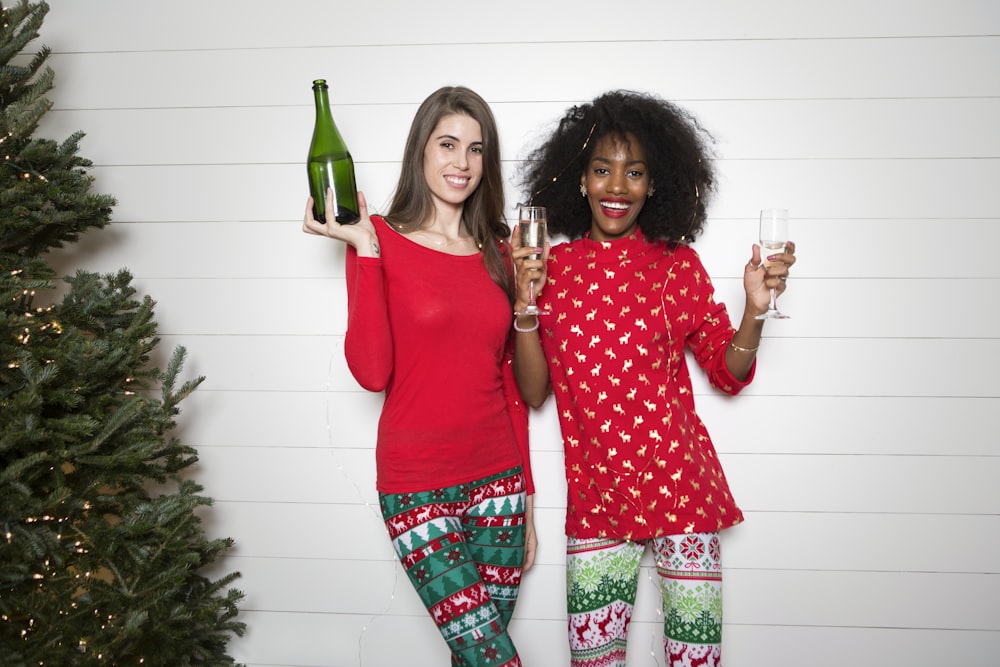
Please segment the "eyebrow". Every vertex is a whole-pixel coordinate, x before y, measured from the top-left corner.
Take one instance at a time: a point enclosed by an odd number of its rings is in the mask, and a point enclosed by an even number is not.
[[[599,162],[609,164],[613,162],[612,159],[599,156],[591,156],[591,162]],[[644,160],[633,160],[625,162],[625,166],[643,165],[647,165],[647,162]]]
[[[447,134],[443,134],[436,137],[435,136],[435,140],[450,139],[461,144],[461,140],[457,137],[453,135]],[[477,141],[468,142],[472,145],[483,145],[484,142],[481,140],[475,140]]]

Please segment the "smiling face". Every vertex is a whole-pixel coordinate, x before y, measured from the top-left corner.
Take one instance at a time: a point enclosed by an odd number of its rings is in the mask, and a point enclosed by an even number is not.
[[[483,140],[480,124],[470,116],[459,114],[451,114],[442,117],[433,130],[424,148],[423,167],[424,175],[436,206],[462,207],[465,201],[477,188],[482,178],[483,170]]]
[[[608,241],[627,236],[635,229],[638,217],[652,186],[648,173],[645,152],[635,136],[629,134],[623,137],[606,134],[596,142],[587,167],[580,181],[585,188],[592,216],[591,227],[591,239],[598,241]]]

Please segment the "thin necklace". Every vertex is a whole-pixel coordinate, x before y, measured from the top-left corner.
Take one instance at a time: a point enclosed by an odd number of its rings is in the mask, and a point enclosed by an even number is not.
[[[424,229],[417,229],[409,233],[410,236],[420,234],[422,238],[438,247],[447,247],[462,243],[471,242],[480,250],[482,250],[482,243],[476,241],[472,235],[451,240],[439,240],[430,235],[428,231]],[[403,229],[402,225],[394,225],[400,233],[405,233]]]
[[[418,233],[424,239],[438,247],[446,247],[466,243],[471,241],[474,242],[474,237],[470,236],[453,239],[440,240],[433,235],[426,229],[418,229],[413,233]]]
[[[437,246],[441,247],[445,247],[458,244],[463,243],[472,239],[472,237],[464,237],[452,240],[441,241],[433,237],[424,230],[418,230],[419,233],[427,240]]]

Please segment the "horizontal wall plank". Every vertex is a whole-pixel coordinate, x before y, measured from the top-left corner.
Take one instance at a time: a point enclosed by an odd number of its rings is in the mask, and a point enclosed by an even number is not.
[[[1000,180],[1000,159],[983,160],[739,161],[719,162],[719,195],[711,209],[713,217],[751,219],[768,203],[779,203],[793,212],[797,219],[886,218],[896,219],[933,218],[943,219],[996,218],[996,206],[990,187]],[[302,221],[307,194],[301,165],[193,165],[182,167],[105,167],[93,169],[98,191],[110,193],[118,198],[114,219],[127,222]],[[383,212],[399,171],[396,164],[360,164],[357,169],[358,187],[367,193],[370,212]],[[520,199],[512,184],[515,164],[505,166],[508,206]],[[886,189],[902,189],[910,192],[905,201],[888,201],[883,194]],[[962,198],[939,197],[941,191],[962,191]]]
[[[1000,514],[1000,493],[991,481],[1000,478],[1000,457],[896,456],[857,455],[841,456],[776,454],[727,454],[722,458],[734,496],[744,509],[756,511],[934,514]],[[217,500],[306,504],[356,502],[360,494],[367,503],[378,505],[374,495],[375,467],[371,449],[360,449],[203,447],[199,451],[201,471],[219,471],[239,465],[241,475],[217,478],[212,493]],[[556,452],[536,451],[532,453],[532,468],[537,481],[537,502],[542,506],[565,506],[565,495],[551,493],[544,481],[563,478],[563,456]]]
[[[978,279],[877,279],[849,277],[852,265],[863,271],[867,267],[859,262],[843,261],[845,277],[825,279],[799,279],[793,267],[787,290],[778,300],[779,309],[792,318],[765,326],[765,336],[780,338],[798,336],[814,338],[857,338],[870,337],[902,339],[912,338],[961,340],[974,338],[997,339],[1000,335],[1000,310],[992,305],[1000,302],[1000,278]],[[742,279],[715,280],[716,300],[726,304],[735,323],[742,317],[745,299]],[[920,326],[913,325],[915,317],[920,317]],[[810,260],[803,255],[802,264]]]
[[[343,349],[343,336],[237,336],[163,335],[161,339],[163,348],[172,349],[177,346],[183,346],[189,351],[186,373],[206,376],[203,390],[220,390],[341,391],[361,389],[348,371]]]
[[[119,219],[104,228],[87,231],[73,247],[51,251],[52,264],[61,275],[70,275],[80,268],[100,273],[113,272],[126,267],[138,278],[177,278],[200,279],[225,278],[344,278],[344,244],[302,233],[302,219],[273,222],[228,222],[190,221],[186,223],[156,222],[133,223]],[[303,198],[300,214],[304,214],[306,202]]]
[[[249,628],[245,639],[235,643],[232,655],[237,661],[271,667],[286,665],[297,667],[347,667],[351,666],[378,667],[389,665],[415,664],[424,667],[448,664],[448,652],[429,618],[416,616],[396,617],[379,614],[372,615],[276,613],[251,611],[245,614]],[[550,660],[559,659],[561,665],[569,661],[564,636],[565,620],[521,622],[515,617],[510,629],[526,664],[544,665]],[[639,667],[630,662],[628,667]]]
[[[788,338],[777,345],[762,347],[757,356],[768,372],[761,372],[744,392],[748,395],[965,397],[998,397],[996,378],[1000,372],[1000,358],[993,354],[994,344],[991,340],[968,340],[957,346],[951,340],[837,339]],[[187,334],[161,336],[161,348],[165,351],[183,345],[188,351],[187,374],[207,376],[202,390],[287,391],[346,391],[359,389],[345,365],[342,336],[213,336]],[[711,391],[702,373],[691,375],[695,391],[702,394]],[[941,359],[949,361],[929,368],[913,363],[913,359]]]
[[[806,655],[811,667],[881,667],[903,663],[912,667],[938,667],[957,663],[971,667],[993,667],[1000,644],[1000,632],[923,629],[886,629],[745,625],[726,622],[723,633],[723,653],[728,664],[779,667],[800,667]],[[428,661],[419,667],[445,664],[447,654],[425,619],[262,612],[247,612],[244,619],[250,624],[247,638],[237,643],[236,660],[246,661],[243,656],[253,656],[257,661],[246,662],[247,667],[379,667],[413,658],[391,651],[418,651]],[[515,616],[511,631],[526,664],[568,664],[564,621],[530,621],[530,629]],[[626,667],[663,667],[659,638],[663,624],[634,620],[630,631],[632,646]],[[312,639],[318,636],[325,638],[318,651]]]
[[[745,508],[758,511],[779,511],[794,509],[798,511],[875,513],[982,514],[1000,513],[1000,493],[992,480],[1000,479],[1000,457],[951,457],[813,456],[730,454],[723,460],[734,497]]]
[[[991,415],[1000,407],[1000,398],[898,397],[826,397],[742,395],[732,399],[715,394],[696,395],[699,414],[708,427],[719,453],[759,453],[986,456],[996,455],[996,439]],[[767,422],[767,416],[774,416],[781,425],[781,437],[775,438],[766,428],[753,428],[751,424]],[[771,373],[770,369],[762,362],[757,373]]]
[[[876,579],[863,573],[828,573],[756,571],[732,571],[726,573],[725,605],[726,629],[738,627],[764,628],[778,624],[792,628],[841,628],[855,631],[861,623],[883,628],[937,632],[960,629],[955,626],[977,629],[989,636],[996,632],[996,603],[988,598],[997,592],[991,585],[977,591],[969,587],[975,578],[953,575],[900,574],[894,577],[883,576]],[[339,587],[327,569],[311,568],[282,572],[288,589],[303,589],[303,598],[315,600],[317,607],[303,610],[246,609],[252,627],[247,639],[252,647],[255,633],[279,619],[324,618],[332,631],[335,627],[348,632],[339,645],[370,650],[375,628],[421,626],[435,640],[431,625],[402,576],[366,567],[352,572],[355,576],[366,575],[369,595],[378,594],[383,605],[359,613],[346,609],[330,610],[330,604],[347,598],[340,596],[358,585],[344,580]],[[535,642],[546,635],[552,651],[565,640],[562,632],[528,633],[526,624],[550,623],[563,625],[563,578],[556,572],[539,568],[526,578],[511,631],[515,638],[530,637]],[[654,575],[647,566],[641,575],[633,634],[639,646],[642,636],[658,637],[655,606],[657,587]],[[521,610],[537,610],[541,602],[549,612],[545,617],[527,616]],[[953,601],[952,606],[924,604],[930,593],[936,599]],[[405,614],[393,611],[407,599]],[[893,607],[905,598],[910,604]],[[858,599],[868,600],[863,606],[856,603]],[[266,625],[256,626],[257,619],[263,620]],[[271,595],[282,596],[277,589]],[[395,563],[385,566],[398,569]]]
[[[377,504],[340,506],[281,503],[249,503],[216,501],[211,509],[204,513],[203,522],[207,535],[234,537],[235,545],[228,553],[233,557],[325,559],[344,560],[395,560]],[[211,488],[206,488],[204,495],[211,496]]]
[[[196,447],[327,447],[342,448],[373,447],[377,434],[377,423],[383,400],[383,394],[358,390],[307,392],[237,391],[197,391],[187,397],[182,404],[176,435],[187,444]]]
[[[1000,525],[1000,516],[983,514],[973,515],[897,514],[870,512],[846,513],[775,512],[745,511],[746,522],[723,533],[723,567],[735,570],[789,570],[932,573],[937,574],[953,574],[1000,573],[1000,547],[994,538]],[[928,539],[935,542],[935,548],[928,548]]]
[[[719,195],[712,207],[712,215],[726,218],[755,217],[761,208],[772,204],[787,208],[799,219],[821,218],[826,220],[883,218],[898,219],[925,218],[949,220],[968,218],[996,219],[996,203],[990,189],[1000,176],[1000,159],[983,160],[921,160],[765,161],[726,161],[719,163]],[[941,191],[968,192],[973,189],[982,189],[981,194],[962,202],[940,197]],[[906,202],[884,196],[887,191],[906,192]]]
[[[1000,303],[1000,277],[992,279],[951,280],[929,279],[880,279],[876,293],[870,279],[795,279],[779,301],[782,310],[793,316],[794,321],[774,323],[766,329],[766,335],[778,337],[881,338],[1000,338],[1000,310],[987,305]],[[163,307],[158,310],[159,329],[164,335],[237,335],[252,331],[256,335],[293,336],[320,336],[332,333],[341,334],[347,329],[346,287],[341,279],[169,279],[137,279],[134,284],[142,293],[152,295]],[[745,298],[741,279],[715,280],[716,300],[729,305],[731,317],[738,325]],[[918,329],[913,326],[914,313],[926,311],[929,304],[939,304],[949,315],[927,318]]]
[[[720,159],[872,159],[991,158],[1000,154],[1000,130],[982,132],[1000,113],[1000,98],[963,99],[755,100],[693,100],[682,104],[714,137],[713,153]],[[58,141],[81,129],[86,133],[80,152],[99,166],[187,165],[196,154],[202,164],[260,164],[304,162],[313,126],[312,92],[304,80],[297,106],[68,110],[55,110],[45,116],[39,132]],[[339,105],[334,90],[331,104],[335,121],[357,162],[399,162],[416,103]],[[509,161],[525,159],[543,133],[564,114],[569,105],[550,103],[499,102],[491,105],[501,134],[502,158]],[[253,141],[247,141],[247,128],[254,128]]]
[[[1000,631],[968,631],[945,629],[904,629],[888,628],[781,626],[727,624],[724,630],[723,649],[726,659],[737,665],[767,665],[771,667],[799,667],[806,662],[812,667],[883,667],[887,665],[906,665],[910,667],[940,667],[944,665],[964,665],[970,667],[992,667],[1000,648]]]
[[[829,454],[989,456],[996,454],[992,415],[1000,405],[999,398],[878,397],[825,397],[742,395],[733,399],[712,392],[696,395],[699,414],[708,427],[719,454]],[[183,401],[175,435],[193,447],[293,447],[374,448],[383,394],[359,390],[302,392],[248,391],[197,391]],[[554,400],[531,412],[533,452],[562,452]],[[782,414],[782,438],[774,438],[764,429],[752,427],[765,415]]]
[[[1000,389],[996,381],[1000,358],[992,355],[993,340],[967,340],[958,345],[948,339],[906,340],[882,339],[839,340],[818,338],[809,340],[789,339],[760,350],[757,357],[768,370],[758,376],[745,392],[752,395],[767,394],[826,396],[997,397]],[[943,363],[928,365],[913,362],[920,359],[941,359]],[[695,375],[695,383],[702,383],[701,375]]]
[[[309,279],[277,280],[270,278],[210,279],[186,278],[146,279],[135,279],[136,287],[168,307],[158,310],[159,329],[163,334],[180,335],[191,333],[234,336],[252,332],[256,335],[322,335],[345,332],[347,323],[346,285],[343,279]]]
[[[49,0],[53,9],[46,21],[44,35],[52,46],[69,51],[139,51],[159,49],[253,49],[309,45],[325,46],[430,41],[468,42],[471,33],[480,42],[513,41],[536,42],[554,39],[550,27],[566,20],[562,8],[525,0],[513,0],[491,8],[489,21],[482,21],[477,13],[451,17],[452,30],[441,31],[437,22],[440,12],[452,8],[446,3],[429,0],[417,6],[405,1],[370,3],[310,0],[296,2],[293,10],[275,11],[273,3],[260,0],[242,1],[239,28],[235,30],[233,12],[227,5],[207,4],[189,0],[143,9],[128,0],[90,0],[87,10],[71,0]],[[621,34],[635,40],[803,38],[867,37],[884,38],[926,34],[959,35],[1000,33],[1000,20],[989,0],[967,0],[951,3],[947,12],[939,12],[940,4],[931,0],[872,3],[856,0],[791,10],[780,0],[757,1],[752,7],[738,0],[720,0],[707,7],[698,3],[645,1],[632,5],[644,19],[621,27]],[[574,39],[599,42],[614,34],[615,24],[581,21],[574,25]],[[607,6],[597,0],[578,0],[574,8],[582,17],[601,13]],[[108,19],[88,31],[77,28],[96,12]],[[393,21],[384,20],[390,11]],[[189,20],[196,13],[199,21]]]
[[[258,663],[264,666],[287,665],[294,667],[344,667],[353,666],[374,667],[382,665],[403,664],[403,646],[407,652],[418,651],[429,667],[434,664],[447,664],[449,654],[445,644],[436,634],[430,618],[404,617],[387,617],[383,615],[315,614],[296,614],[265,612],[248,612],[242,615],[249,626],[246,636],[232,645],[231,655],[238,663]]]
[[[243,222],[191,221],[187,223],[145,222],[138,225],[121,218],[103,229],[88,231],[73,247],[51,251],[52,263],[61,274],[71,274],[81,267],[104,274],[126,266],[140,279],[165,278],[207,279],[216,278],[344,278],[344,245],[304,234],[299,220]],[[842,282],[861,279],[901,278],[914,279],[1000,279],[1000,268],[991,253],[992,242],[1000,228],[1000,218],[984,219],[801,219],[793,209],[793,234],[799,260],[793,270],[793,278],[830,278]],[[739,278],[758,234],[754,208],[737,218],[712,217],[695,246],[714,281]],[[962,239],[962,262],[940,262],[942,229],[947,237]],[[842,256],[835,250],[843,246],[843,238],[865,238],[865,243],[853,245],[849,256]],[[330,293],[336,297],[342,290],[333,286]],[[906,252],[898,252],[899,244],[905,240]],[[170,252],[174,244],[182,250]]]
[[[211,535],[234,537],[235,545],[228,553],[228,557],[294,560],[396,561],[377,502],[336,505],[215,501],[213,508],[204,513],[205,531]],[[538,557],[538,564],[561,564],[565,562],[564,509],[539,507],[536,513],[536,528],[540,537]],[[352,536],[348,541],[339,533],[345,531]],[[359,490],[366,495],[371,493],[371,487]],[[206,489],[204,494],[211,497],[211,489]]]
[[[724,573],[726,622],[736,624],[849,627],[868,626],[905,629],[969,629],[999,631],[996,595],[1000,578],[987,579],[986,585],[977,590],[975,583],[983,578],[964,574],[832,572],[726,569]],[[287,563],[272,559],[241,559],[225,563],[243,574],[239,582],[257,584],[256,592],[249,588],[243,606],[247,611],[296,612],[319,614],[385,615],[392,618],[423,617],[427,614],[397,562],[344,562],[340,571],[333,572],[328,562],[305,560]],[[563,565],[538,565],[526,574],[519,596],[518,618],[525,620],[559,620],[565,615],[565,569]],[[647,548],[639,582],[642,598],[637,599],[637,620],[653,620],[659,610],[639,604],[658,597],[659,583]],[[873,598],[863,606],[855,602],[861,595],[868,586]],[[948,605],[928,605],[921,602],[929,598],[954,602]]]
[[[797,262],[792,271],[792,278],[830,278],[844,282],[887,278],[960,280],[973,278],[1000,279],[1000,267],[990,253],[991,242],[1000,229],[1000,218],[964,219],[946,215],[921,219],[879,219],[867,217],[813,218],[804,217],[794,209],[790,209],[790,235],[795,243]],[[711,217],[704,233],[694,245],[714,280],[742,277],[742,270],[751,255],[751,246],[757,242],[757,211],[748,210],[749,217]],[[961,262],[947,261],[942,255],[942,238],[961,239]]]
[[[767,570],[733,572],[727,578],[726,615],[728,622],[764,625],[866,627],[909,629],[976,630],[996,632],[1000,629],[1000,577],[952,574],[837,572],[783,572]]]
[[[56,108],[165,108],[199,106],[260,106],[302,104],[303,89],[315,78],[327,78],[344,105],[396,102],[417,103],[442,84],[458,82],[473,88],[489,101],[573,101],[589,98],[609,88],[655,90],[672,99],[763,99],[965,97],[996,96],[1000,91],[1000,64],[995,57],[1000,37],[990,35],[979,37],[922,37],[876,40],[860,39],[818,40],[531,42],[397,45],[383,42],[344,49],[338,47],[54,54],[49,61],[59,74]],[[627,48],[630,62],[658,64],[654,67],[622,67],[619,55]],[[540,62],[560,76],[523,76],[538,69]],[[481,62],[503,62],[505,67],[484,73]],[[348,53],[352,60],[351,68],[337,68],[335,64]],[[447,78],[442,80],[438,63],[449,61]],[[352,85],[359,80],[393,85]],[[130,86],[116,85],[121,81],[137,82]]]
[[[794,511],[790,507],[776,513],[745,508],[746,522],[723,533],[724,566],[733,570],[770,569],[816,571],[908,572],[942,574],[998,574],[999,548],[995,540],[997,515],[956,515],[877,512],[824,512]],[[394,561],[376,503],[309,505],[290,503],[234,502],[217,500],[206,519],[213,535],[225,526],[237,544],[229,555],[234,558],[271,559],[291,563],[298,560]],[[535,524],[539,540],[538,565],[559,566],[565,563],[565,495],[557,507],[536,501]],[[340,543],[319,525],[357,532],[358,539]],[[946,535],[934,549],[925,548],[928,535]],[[372,495],[356,478],[350,483],[360,485],[345,492]],[[214,489],[204,491],[210,497]]]

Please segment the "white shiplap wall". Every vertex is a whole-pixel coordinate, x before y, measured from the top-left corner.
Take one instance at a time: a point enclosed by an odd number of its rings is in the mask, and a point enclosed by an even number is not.
[[[248,635],[231,643],[231,654],[251,667],[444,666],[447,655],[393,557],[377,513],[372,452],[380,399],[357,388],[341,357],[345,309],[342,248],[299,232],[306,193],[303,160],[312,126],[311,79],[329,78],[337,121],[356,158],[359,183],[377,211],[389,200],[408,124],[420,100],[441,85],[459,83],[477,89],[493,106],[501,128],[511,211],[518,197],[512,177],[528,146],[566,107],[613,87],[654,91],[691,109],[716,136],[720,190],[699,248],[724,301],[741,306],[739,273],[755,238],[755,214],[763,205],[789,206],[800,259],[781,307],[795,318],[767,325],[757,381],[735,401],[720,397],[699,380],[697,398],[748,521],[725,535],[726,601],[725,655],[727,667],[996,665],[1000,651],[1000,462],[995,414],[1000,407],[1000,269],[994,253],[1000,242],[1000,8],[994,0],[670,1],[445,3],[380,0],[200,1],[54,0],[38,41],[52,47],[57,80],[42,133],[58,140],[79,129],[87,133],[80,152],[95,162],[96,188],[118,198],[114,223],[55,256],[65,271],[132,269],[139,289],[157,299],[163,357],[178,344],[188,348],[187,374],[208,379],[182,406],[179,436],[201,453],[195,476],[216,503],[205,519],[210,532],[237,540],[218,571],[240,570]],[[558,430],[551,403],[533,416],[533,460],[538,487],[539,563],[526,581],[512,631],[528,667],[565,664],[562,521],[564,488]],[[630,667],[662,664],[654,580],[647,566],[632,636]]]

